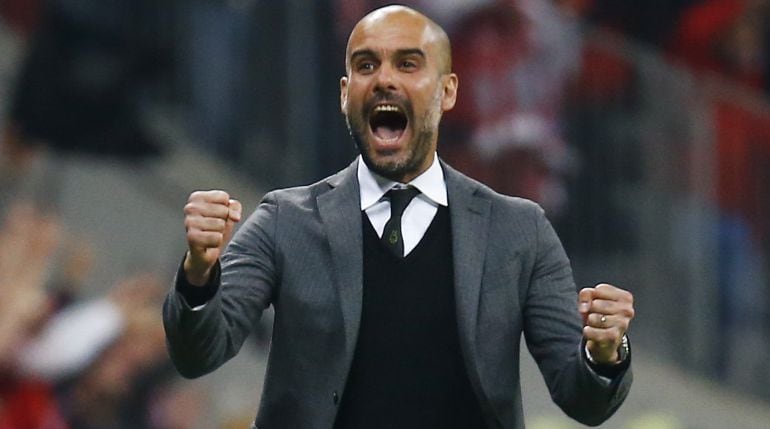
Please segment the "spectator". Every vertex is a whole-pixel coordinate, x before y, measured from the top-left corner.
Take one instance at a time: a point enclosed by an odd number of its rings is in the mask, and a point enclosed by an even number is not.
[[[567,202],[562,176],[567,172],[572,161],[568,147],[562,136],[559,116],[566,83],[578,69],[581,46],[581,33],[574,15],[569,15],[552,2],[518,0],[497,2],[479,8],[458,21],[454,30],[455,69],[462,78],[461,90],[471,100],[447,115],[450,144],[440,147],[447,160],[501,192],[532,199],[544,206],[551,215],[557,216]]]
[[[47,0],[44,5],[39,30],[33,39],[28,56],[21,70],[17,91],[11,110],[11,125],[18,134],[20,143],[31,144],[40,141],[60,151],[135,158],[141,158],[159,153],[159,145],[151,136],[140,115],[143,89],[168,67],[166,48],[159,37],[159,16],[167,7],[159,8],[156,2],[116,0],[101,1],[96,3],[82,0]]]
[[[46,276],[52,260],[52,255],[60,240],[60,226],[56,220],[39,214],[31,205],[20,203],[12,207],[0,231],[0,283],[4,298],[0,303],[0,429],[68,429],[59,409],[50,384],[43,381],[20,376],[15,369],[15,350],[33,334],[48,313],[49,297],[45,289]]]
[[[684,11],[673,39],[671,50],[675,56],[699,73],[712,72],[752,88],[761,90],[766,89],[767,84],[765,80],[767,55],[765,38],[767,31],[768,6],[765,0],[709,0],[691,6]]]

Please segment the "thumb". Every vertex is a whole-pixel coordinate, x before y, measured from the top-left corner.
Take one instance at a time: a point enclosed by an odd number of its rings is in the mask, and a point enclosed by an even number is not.
[[[228,216],[224,233],[224,239],[222,245],[223,248],[230,240],[232,236],[234,230],[235,224],[241,220],[242,212],[242,204],[238,200],[234,199],[230,199],[228,204],[229,210]]]

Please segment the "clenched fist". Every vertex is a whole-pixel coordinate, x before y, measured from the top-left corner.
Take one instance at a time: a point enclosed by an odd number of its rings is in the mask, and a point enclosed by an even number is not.
[[[635,313],[633,302],[633,295],[627,291],[608,284],[600,284],[593,288],[583,288],[579,293],[579,310],[583,317],[583,335],[587,342],[587,346],[593,359],[597,362],[603,364],[610,364],[618,362],[619,356],[617,351]]]
[[[192,192],[184,209],[186,234],[188,249],[184,264],[184,269],[187,280],[191,285],[204,286],[209,279],[211,272],[232,234],[235,223],[241,220],[242,207],[240,202],[230,198],[228,193],[218,190]]]

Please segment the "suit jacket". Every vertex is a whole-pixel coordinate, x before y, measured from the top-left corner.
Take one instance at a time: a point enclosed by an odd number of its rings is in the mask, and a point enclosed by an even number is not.
[[[219,290],[203,309],[193,312],[176,288],[170,292],[164,305],[164,320],[171,357],[180,372],[190,378],[208,373],[235,355],[267,306],[275,306],[274,328],[262,397],[254,428],[332,428],[355,349],[362,308],[362,227],[356,161],[344,170],[312,185],[270,192],[235,235],[221,259],[221,277],[214,280]],[[582,326],[577,307],[577,294],[568,258],[542,210],[531,201],[500,195],[442,163],[447,186],[453,246],[458,326],[461,348],[468,375],[489,428],[524,428],[519,379],[519,350],[522,333],[544,377],[554,401],[570,416],[586,424],[597,425],[613,414],[627,394],[633,377],[629,368],[607,382],[590,369],[581,350]]]

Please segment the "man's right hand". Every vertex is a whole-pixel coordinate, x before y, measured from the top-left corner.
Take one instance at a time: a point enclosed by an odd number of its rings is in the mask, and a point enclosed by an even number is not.
[[[188,250],[184,263],[184,269],[187,280],[191,285],[202,286],[208,282],[211,272],[232,234],[235,224],[241,220],[242,206],[240,202],[231,198],[226,192],[217,190],[209,191],[196,191],[189,196],[188,201],[184,208],[186,235],[188,246]]]

